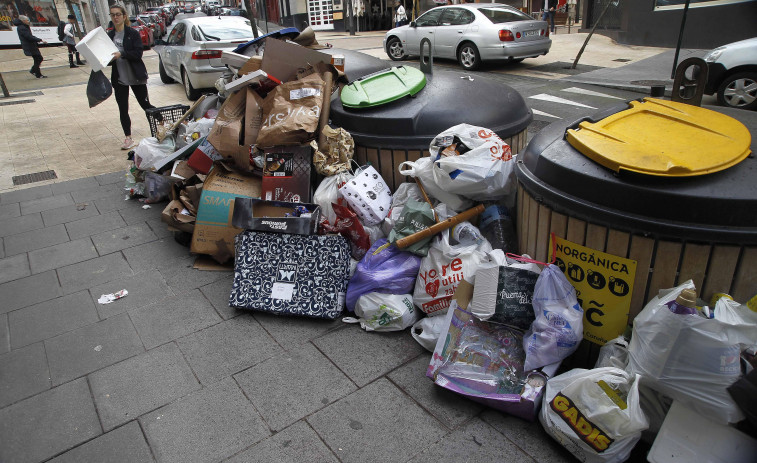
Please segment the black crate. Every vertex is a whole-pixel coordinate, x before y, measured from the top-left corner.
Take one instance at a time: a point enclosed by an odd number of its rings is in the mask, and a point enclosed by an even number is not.
[[[182,105],[179,104],[175,105],[153,108],[145,110],[145,111],[150,128],[152,137],[156,136],[158,126],[166,122],[173,124],[183,116],[190,108],[188,105]]]

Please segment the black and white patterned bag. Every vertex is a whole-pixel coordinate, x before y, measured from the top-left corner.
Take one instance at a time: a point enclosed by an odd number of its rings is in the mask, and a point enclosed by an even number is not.
[[[348,242],[340,235],[300,235],[257,232],[247,230],[237,236],[234,279],[229,301],[230,306],[242,309],[249,309],[287,315],[298,315],[321,318],[334,319],[340,316],[344,307],[346,290],[349,275],[350,249]]]

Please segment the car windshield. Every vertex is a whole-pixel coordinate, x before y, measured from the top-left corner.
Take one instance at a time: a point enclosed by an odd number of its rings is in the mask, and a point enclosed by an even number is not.
[[[249,22],[244,21],[234,21],[233,23],[224,21],[219,21],[219,23],[202,24],[197,26],[201,33],[207,38],[211,40],[226,40],[243,39],[253,37],[252,29]]]
[[[140,19],[144,21],[149,24],[155,23],[151,17],[147,16],[140,16]]]
[[[479,11],[493,23],[496,24],[519,21],[533,20],[532,17],[520,11],[506,8],[480,8]]]

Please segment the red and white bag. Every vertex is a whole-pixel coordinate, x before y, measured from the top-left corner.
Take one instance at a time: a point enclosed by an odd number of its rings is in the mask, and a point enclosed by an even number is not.
[[[446,313],[459,282],[474,275],[479,265],[492,250],[491,245],[486,241],[479,245],[451,245],[449,239],[449,230],[445,230],[433,239],[427,256],[422,258],[418,277],[414,288],[413,299],[414,304],[429,316],[441,315]]]

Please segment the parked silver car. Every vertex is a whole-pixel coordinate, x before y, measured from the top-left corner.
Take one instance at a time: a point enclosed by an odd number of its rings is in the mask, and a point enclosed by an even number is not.
[[[544,21],[535,20],[530,16],[510,6],[499,4],[476,3],[436,7],[426,12],[408,25],[392,29],[385,34],[384,49],[392,60],[402,60],[412,55],[420,55],[420,43],[423,38],[428,38],[433,48],[434,57],[456,59],[465,70],[476,70],[483,61],[504,60],[517,63],[523,59],[547,54],[551,46],[548,23]]]
[[[159,56],[159,71],[162,83],[170,83],[176,81],[183,83],[187,97],[191,100],[196,100],[201,94],[200,89],[211,88],[226,69],[220,59],[223,50],[231,51],[241,43],[246,43],[254,37],[249,20],[240,17],[227,16],[223,17],[193,17],[182,19],[174,26],[166,41],[155,46]],[[264,34],[259,30],[259,36]]]
[[[757,110],[757,37],[720,46],[706,54],[704,59],[708,65],[708,79],[704,93],[709,95],[716,94],[719,104],[737,108]]]

